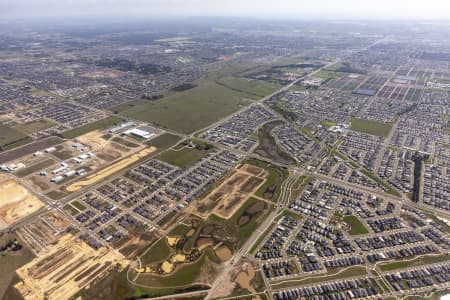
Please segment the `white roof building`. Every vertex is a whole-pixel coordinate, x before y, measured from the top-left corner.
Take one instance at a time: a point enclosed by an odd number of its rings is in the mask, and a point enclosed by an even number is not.
[[[147,139],[153,136],[154,134],[147,131],[136,128],[132,128],[134,129],[130,129],[124,132],[125,135],[134,135],[141,138]]]

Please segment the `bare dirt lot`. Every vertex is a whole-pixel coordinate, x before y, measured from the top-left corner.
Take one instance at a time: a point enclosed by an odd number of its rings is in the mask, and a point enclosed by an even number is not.
[[[23,226],[16,231],[17,234],[24,243],[28,245],[28,248],[32,250],[36,255],[43,251],[47,251],[48,247],[55,243],[58,239],[61,233],[71,224],[69,220],[65,218],[57,212],[50,212],[42,216],[36,218],[31,222]]]
[[[140,159],[156,151],[156,147],[149,147],[122,160],[118,162],[114,163],[114,164],[99,171],[86,177],[86,178],[71,184],[65,189],[70,192],[74,192],[86,186],[88,186],[97,182],[119,171],[136,162]]]
[[[207,218],[210,214],[214,213],[220,217],[227,219],[231,217],[241,206],[265,181],[268,173],[263,169],[255,166],[244,165],[239,168],[236,168],[226,180],[215,189],[207,196],[194,204],[194,212],[204,218]]]
[[[77,141],[81,143],[90,147],[91,151],[95,152],[98,157],[103,160],[109,162],[120,158],[130,150],[125,147],[112,142],[101,137],[105,134],[103,132],[96,130],[98,131],[93,131],[77,137]]]
[[[115,267],[122,269],[127,266],[127,261],[121,255],[106,248],[102,248],[95,250],[68,233],[59,239],[57,243],[29,263],[16,271],[21,281],[14,286],[25,299],[63,299],[67,299],[75,295],[78,291],[92,283],[94,281],[107,275]]]
[[[18,221],[41,208],[44,205],[39,199],[33,195],[24,187],[14,180],[0,174],[0,230]]]

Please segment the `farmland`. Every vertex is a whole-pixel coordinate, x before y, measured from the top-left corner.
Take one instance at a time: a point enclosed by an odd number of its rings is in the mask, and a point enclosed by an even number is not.
[[[243,92],[250,95],[250,97],[257,99],[268,95],[281,88],[280,84],[265,81],[249,79],[232,77],[225,77],[217,81],[217,83],[236,91]]]
[[[121,116],[128,117],[152,123],[159,126],[184,133],[191,133],[204,127],[238,110],[249,103],[242,99],[247,97],[244,93],[238,92],[217,84],[213,82],[207,81],[195,88],[185,91],[176,93],[156,101],[139,105],[125,110],[120,113]]]

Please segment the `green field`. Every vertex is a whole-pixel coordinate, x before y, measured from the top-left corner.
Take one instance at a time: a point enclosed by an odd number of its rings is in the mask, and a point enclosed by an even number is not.
[[[349,225],[350,227],[349,235],[356,235],[365,234],[369,233],[369,232],[365,226],[363,224],[357,217],[352,215],[348,215],[343,217],[343,221]]]
[[[112,126],[119,123],[124,120],[123,119],[123,118],[115,116],[112,116],[105,118],[89,124],[73,129],[66,131],[62,133],[63,137],[66,138],[70,139],[75,138],[89,132],[96,130],[102,130]]]
[[[394,263],[388,263],[380,265],[380,270],[383,271],[390,271],[398,269],[406,268],[420,265],[424,265],[447,261],[450,259],[448,254],[441,254],[443,255],[435,256],[426,256],[410,260],[393,262]]]
[[[251,217],[249,222],[246,224],[237,228],[237,239],[238,237],[237,246],[239,248],[243,246],[243,245],[252,234],[259,226],[264,220],[264,216],[266,215],[267,211],[261,211]],[[230,221],[237,225],[239,220],[244,214],[247,209],[256,203],[262,201],[255,198],[251,197],[242,206],[231,218]]]
[[[167,148],[173,145],[179,141],[180,137],[179,136],[168,133],[164,133],[144,143],[149,146],[153,146],[159,149],[162,148]]]
[[[32,139],[30,138],[25,134],[18,130],[13,128],[10,126],[0,123],[0,149],[6,150],[11,149],[32,141]]]
[[[281,88],[281,85],[275,83],[258,80],[247,79],[243,78],[230,77],[226,77],[219,80],[218,79],[218,83],[227,87],[234,90],[246,93],[253,96],[256,96],[256,98],[260,98],[271,94]]]
[[[342,78],[345,74],[343,73],[333,72],[335,71],[320,70],[312,75],[313,77],[317,77],[325,80],[332,79],[338,79]]]
[[[135,143],[129,141],[119,137],[115,137],[111,140],[114,142],[118,143],[127,147],[135,148],[140,146],[139,145]]]
[[[44,130],[54,126],[58,124],[56,123],[46,119],[38,119],[40,120],[31,121],[26,123],[20,124],[16,124],[12,126],[15,129],[24,133],[25,134],[29,134]]]
[[[20,250],[15,252],[8,252],[0,254],[0,267],[2,270],[0,277],[0,298],[3,299],[13,299],[11,298],[5,297],[5,293],[10,283],[14,280],[16,275],[15,271],[25,264],[29,262],[36,256],[32,253],[28,248],[24,247]]]
[[[143,264],[146,265],[156,263],[164,260],[168,258],[172,252],[169,246],[166,241],[166,238],[161,238],[152,245],[140,258]]]
[[[382,137],[386,137],[388,136],[390,132],[392,127],[392,123],[385,123],[374,121],[366,120],[364,119],[352,118],[351,123],[351,130],[362,132]]]
[[[321,125],[325,127],[329,127],[337,125],[335,122],[327,120],[323,120],[321,123]]]
[[[136,106],[148,103],[148,100],[144,100],[140,99],[138,100],[134,100],[115,106],[109,108],[108,110],[114,113],[119,113],[123,111],[131,108]]]
[[[287,288],[293,286],[303,285],[316,283],[320,283],[328,281],[343,279],[345,278],[366,275],[367,273],[365,267],[359,266],[353,266],[338,274],[331,274],[327,276],[322,275],[314,276],[309,276],[305,278],[296,280],[297,279],[290,280],[286,280],[278,282],[273,283],[273,288]]]
[[[249,103],[242,100],[246,95],[217,84],[213,82],[204,82],[197,87],[189,90],[173,94],[158,100],[130,108],[121,112],[120,115],[152,123],[159,126],[184,133],[191,133],[213,123],[226,116],[238,110]]]
[[[267,179],[264,183],[255,193],[256,196],[264,198],[273,201],[277,201],[279,195],[281,191],[281,186],[282,184],[288,176],[288,170],[254,159],[250,159],[248,163],[265,169],[269,173]]]
[[[136,281],[137,284],[148,286],[148,289],[155,289],[155,292],[163,292],[159,289],[171,289],[188,285],[196,283],[196,279],[200,274],[201,272],[214,273],[210,275],[216,274],[215,264],[210,261],[215,260],[214,255],[213,249],[206,249],[202,254],[200,258],[194,262],[189,264],[185,264],[181,266],[173,273],[169,275],[163,276],[156,275],[150,274],[141,275]]]
[[[81,211],[87,210],[86,209],[86,207],[84,205],[77,201],[73,201],[72,203],[71,201],[71,205]]]
[[[181,236],[186,234],[191,228],[190,226],[180,223],[169,232],[169,236]]]
[[[185,147],[175,150],[176,149],[171,149],[159,155],[158,159],[159,159],[168,163],[179,167],[184,168],[193,164],[197,162],[204,157],[213,150],[213,147],[209,145],[206,148],[206,145],[200,142],[195,148]]]

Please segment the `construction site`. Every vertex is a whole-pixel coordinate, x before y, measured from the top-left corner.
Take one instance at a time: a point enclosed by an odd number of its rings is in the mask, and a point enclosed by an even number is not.
[[[88,176],[84,179],[73,183],[65,189],[70,192],[75,192],[79,190],[84,187],[91,185],[100,181],[115,173],[120,171],[134,163],[135,163],[140,159],[156,151],[156,147],[149,147],[120,161],[93,174]]]
[[[0,199],[2,200],[0,203],[0,229],[3,229],[13,224],[43,207],[43,203],[38,198],[32,194],[23,186],[15,180],[5,175],[0,175]]]
[[[204,218],[206,218],[212,214],[214,214],[225,219],[229,219],[235,212],[239,210],[242,204],[259,189],[266,179],[268,174],[264,169],[249,164],[245,164],[233,170],[229,177],[216,188],[206,197],[200,200],[194,204],[194,213]]]
[[[51,211],[34,219],[33,221],[26,224],[15,231],[17,235],[37,257],[41,252],[47,252],[49,247],[58,242],[59,237],[71,224],[69,220],[61,216],[59,213]]]
[[[128,265],[127,260],[120,254],[107,248],[103,247],[96,251],[88,245],[70,234],[64,234],[52,245],[48,247],[47,251],[39,253],[37,257],[16,271],[21,281],[14,286],[20,293],[24,299],[66,299],[75,295],[82,289],[87,287],[96,281],[109,274],[113,269],[122,270]]]

